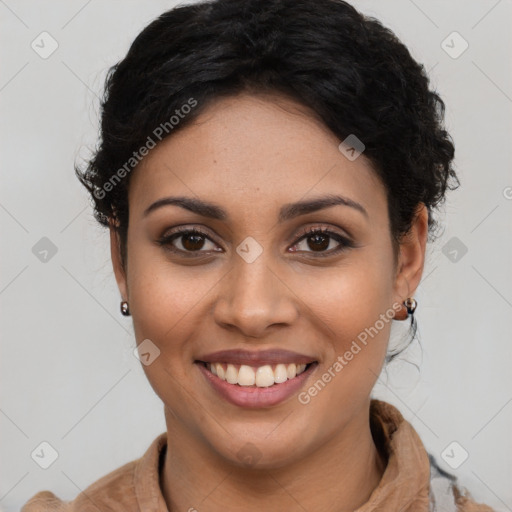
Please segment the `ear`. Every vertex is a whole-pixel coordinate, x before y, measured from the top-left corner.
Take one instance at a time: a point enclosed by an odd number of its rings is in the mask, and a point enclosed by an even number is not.
[[[121,242],[119,234],[116,228],[112,222],[110,222],[109,231],[110,229],[110,237],[111,259],[116,280],[121,296],[122,300],[128,300],[128,293],[125,269],[122,264],[121,247]]]
[[[425,205],[421,203],[417,210],[409,232],[403,236],[400,245],[396,278],[395,279],[395,302],[401,303],[408,297],[412,298],[420,282],[424,267],[426,246],[428,235],[428,211]]]

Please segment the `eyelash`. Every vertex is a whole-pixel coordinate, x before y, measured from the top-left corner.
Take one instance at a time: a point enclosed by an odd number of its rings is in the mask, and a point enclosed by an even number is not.
[[[349,238],[324,228],[313,227],[302,230],[293,246],[310,237],[318,234],[330,237],[340,244],[337,248],[322,252],[306,251],[304,252],[315,254],[315,257],[330,257],[338,254],[348,249],[356,246]],[[175,248],[172,244],[173,241],[185,235],[197,235],[206,238],[214,243],[208,234],[197,228],[179,227],[173,232],[160,238],[157,242],[158,245],[165,247],[165,249],[177,254],[186,254],[186,257],[202,257],[202,253],[206,253],[211,251],[185,251]],[[293,251],[299,253],[302,251]]]

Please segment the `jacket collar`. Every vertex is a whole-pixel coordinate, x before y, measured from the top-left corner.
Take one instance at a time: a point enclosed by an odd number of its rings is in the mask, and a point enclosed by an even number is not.
[[[355,512],[371,512],[395,510],[402,512],[429,512],[430,464],[429,457],[418,435],[410,423],[405,420],[397,408],[390,404],[380,400],[372,399],[370,407],[370,424],[375,443],[387,460],[387,465],[378,486],[374,490],[365,504]]]
[[[368,501],[354,512],[376,512],[394,510],[402,512],[429,512],[430,463],[428,455],[417,433],[394,406],[381,400],[372,399],[370,405],[370,424],[374,441],[387,463],[385,470],[379,484],[372,493]],[[157,512],[168,511],[160,488],[159,477],[167,446],[167,431],[157,437],[137,464],[134,475],[135,490],[140,510],[147,512]]]

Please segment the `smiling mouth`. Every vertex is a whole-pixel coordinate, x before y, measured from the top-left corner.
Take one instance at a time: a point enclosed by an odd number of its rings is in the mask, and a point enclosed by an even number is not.
[[[255,366],[225,363],[213,363],[201,361],[194,362],[201,365],[212,374],[217,376],[221,380],[240,387],[265,388],[276,386],[284,383],[295,378],[308,370],[314,365],[319,364],[315,361],[307,364],[294,364],[296,363]]]

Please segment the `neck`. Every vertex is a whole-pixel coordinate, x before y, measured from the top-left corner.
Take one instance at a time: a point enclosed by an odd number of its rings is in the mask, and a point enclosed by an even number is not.
[[[180,429],[173,416],[166,414],[168,433],[168,447],[160,480],[160,484],[169,512],[198,510],[210,512],[222,512],[242,509],[247,512],[266,510],[321,510],[327,512],[343,512],[353,511],[368,501],[373,490],[378,486],[386,465],[373,441],[366,409],[348,425],[330,439],[322,446],[290,465],[271,469],[249,469],[241,468],[212,453],[205,444],[196,438],[186,429]]]

